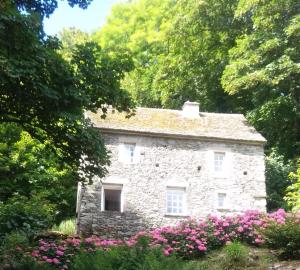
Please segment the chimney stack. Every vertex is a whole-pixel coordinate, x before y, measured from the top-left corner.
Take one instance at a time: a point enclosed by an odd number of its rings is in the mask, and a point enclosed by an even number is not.
[[[195,119],[200,117],[199,112],[199,104],[198,102],[194,102],[186,101],[183,106],[182,109],[182,116],[188,118]]]

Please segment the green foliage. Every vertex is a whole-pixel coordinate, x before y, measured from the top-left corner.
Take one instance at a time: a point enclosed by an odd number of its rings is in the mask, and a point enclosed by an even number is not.
[[[249,253],[248,249],[245,246],[238,242],[233,242],[224,247],[225,256],[223,266],[224,270],[229,269],[238,269],[243,268],[247,265]]]
[[[77,45],[82,45],[92,40],[91,39],[89,35],[89,34],[73,27],[71,28],[63,28],[63,29],[59,34],[59,38],[61,42],[60,54],[61,53],[63,57],[63,58],[69,61],[71,61],[72,57],[72,54],[76,48]]]
[[[294,0],[262,1],[247,1],[241,0],[236,11],[236,19],[251,19],[252,29],[236,39],[236,46],[230,50],[230,63],[226,66],[222,79],[222,83],[226,92],[239,98],[243,103],[243,111],[248,113],[248,119],[267,137],[269,146],[277,147],[280,153],[287,158],[292,158],[300,155],[300,90],[300,68],[298,63],[300,59],[299,25],[299,2]]]
[[[234,11],[237,1],[233,0],[228,3],[212,0],[198,2],[184,0],[176,2],[168,0],[158,1],[141,0],[136,2],[123,3],[115,6],[107,23],[94,37],[105,48],[113,52],[120,50],[128,50],[134,59],[135,69],[127,74],[122,84],[132,93],[139,105],[156,107],[160,106],[175,108],[181,107],[185,100],[201,100],[201,105],[203,110],[222,111],[230,110],[230,97],[223,91],[219,80],[228,57],[228,49],[234,45],[234,40],[243,23],[234,19]]]
[[[107,24],[98,32],[94,34],[93,39],[99,42],[104,49],[109,51],[113,56],[119,52],[127,52],[132,57],[135,69],[125,75],[122,86],[128,89],[139,105],[156,107],[161,106],[162,101],[161,98],[160,89],[155,88],[156,75],[167,54],[169,49],[168,38],[166,34],[171,25],[175,10],[174,11],[175,2],[171,0],[141,0],[118,4],[113,7],[111,15],[107,18]]]
[[[18,232],[13,232],[9,234],[6,234],[0,245],[0,265],[9,265],[13,268],[17,267],[21,262],[23,260],[24,252],[28,247],[29,245],[29,240],[26,234]]]
[[[286,192],[287,187],[291,184],[291,180],[289,179],[289,175],[291,171],[292,171],[294,167],[292,162],[285,161],[284,156],[278,154],[276,150],[272,148],[272,150],[266,158],[266,180],[267,202],[267,211],[274,211],[280,208],[288,209],[288,205],[284,199],[284,196]]]
[[[300,211],[300,159],[298,162],[298,168],[296,172],[295,173],[291,173],[290,176],[292,183],[287,189],[287,193],[285,198],[289,206],[295,211]]]
[[[53,226],[51,230],[55,232],[58,232],[67,235],[75,235],[76,231],[76,221],[73,217],[73,219],[69,219],[61,221],[59,225],[57,225]]]
[[[48,229],[54,222],[54,208],[49,202],[42,198],[37,196],[34,196],[29,199],[23,196],[15,195],[9,199],[6,203],[0,203],[0,239],[6,236],[5,235],[15,231],[17,232],[24,233],[29,236],[32,236],[38,232],[42,230]]]
[[[41,1],[18,1],[8,0],[1,4],[0,17],[0,122],[17,123],[34,138],[37,139],[70,166],[75,173],[82,172],[79,176],[85,179],[90,179],[95,175],[103,176],[106,172],[105,167],[108,163],[108,155],[98,131],[93,128],[89,120],[84,117],[84,110],[90,110],[95,111],[102,108],[105,104],[114,106],[118,110],[129,110],[131,103],[128,93],[121,88],[119,81],[124,77],[123,72],[128,70],[128,63],[113,59],[102,51],[100,47],[93,43],[89,43],[79,46],[74,53],[70,61],[65,61],[58,51],[60,44],[56,38],[45,36],[42,31],[42,16],[51,14],[55,8],[57,1],[51,0],[44,5]],[[85,8],[90,1],[68,0],[71,5],[77,4]],[[105,107],[102,111],[104,117],[106,111]],[[35,10],[39,13],[31,12]]]
[[[298,218],[294,215],[286,218],[285,223],[280,224],[275,222],[269,225],[266,229],[262,230],[264,236],[267,244],[270,248],[280,250],[282,258],[300,258],[300,235],[299,216]]]
[[[129,270],[133,269],[140,270],[146,269],[157,270],[171,270],[182,269],[183,265],[182,261],[172,256],[170,257],[166,257],[162,255],[162,249],[151,248],[147,247],[148,243],[141,243],[136,246],[131,248],[123,246],[111,248],[109,251],[102,251],[100,250],[95,253],[82,253],[76,256],[74,260],[74,264],[72,269],[77,270],[96,270],[100,269],[115,270],[120,269]]]
[[[41,143],[37,140],[32,138],[28,133],[24,131],[16,124],[0,124],[0,201],[5,202],[11,197],[16,194],[29,197],[34,194],[38,194],[44,197],[55,206],[56,210],[55,218],[59,221],[61,219],[75,214],[76,190],[76,186],[74,182],[74,177],[76,180],[76,175],[66,163],[62,162],[60,158],[48,149],[46,145]]]
[[[19,270],[51,270],[55,269],[54,267],[44,263],[43,264],[39,263],[37,263],[32,259],[28,257],[24,257],[19,261],[14,262],[11,266],[11,267],[13,267],[8,269]]]

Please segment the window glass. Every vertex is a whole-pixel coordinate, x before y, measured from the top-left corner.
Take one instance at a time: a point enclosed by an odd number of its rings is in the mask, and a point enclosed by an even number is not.
[[[214,155],[214,168],[215,172],[222,172],[223,170],[225,157],[225,153],[223,152],[215,152]]]
[[[218,207],[225,207],[226,197],[226,193],[218,193]]]
[[[168,189],[167,192],[167,213],[172,214],[182,214],[184,213],[185,199],[185,190],[183,189]]]
[[[134,161],[136,145],[134,144],[125,143],[124,146],[124,157],[126,161],[126,162],[133,163]]]

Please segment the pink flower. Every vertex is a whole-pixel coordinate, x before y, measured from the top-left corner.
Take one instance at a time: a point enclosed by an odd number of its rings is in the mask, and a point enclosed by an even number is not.
[[[53,258],[55,259],[52,259],[53,264],[57,264],[56,265],[60,263],[60,262],[57,258]]]
[[[56,253],[57,256],[63,256],[64,254],[64,252],[60,250],[57,250]]]
[[[205,246],[201,245],[197,247],[199,248],[198,249],[201,251],[206,251],[207,249]]]
[[[241,233],[245,230],[244,229],[241,225],[240,228],[239,226],[237,230],[240,234]]]
[[[31,256],[34,257],[38,257],[39,255],[39,251],[38,250],[34,250],[33,252],[32,250]]]

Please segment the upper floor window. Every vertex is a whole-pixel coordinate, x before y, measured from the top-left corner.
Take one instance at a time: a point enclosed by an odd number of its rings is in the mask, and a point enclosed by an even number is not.
[[[119,158],[122,162],[129,163],[133,163],[135,162],[137,157],[136,150],[136,144],[134,143],[124,143],[120,145],[119,154]]]
[[[225,152],[214,152],[214,171],[218,173],[219,172],[223,172],[224,170],[225,156]]]
[[[185,194],[185,188],[168,188],[167,191],[167,214],[177,214],[181,215],[185,213],[185,203],[186,205],[185,199],[186,201]]]

